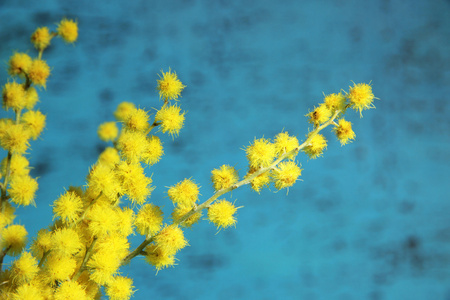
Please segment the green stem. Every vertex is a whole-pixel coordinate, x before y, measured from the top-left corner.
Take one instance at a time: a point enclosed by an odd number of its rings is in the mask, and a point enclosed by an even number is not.
[[[87,247],[86,252],[81,265],[77,272],[73,275],[72,280],[72,281],[76,281],[84,270],[85,270],[85,265],[91,256],[93,251],[94,246],[97,240],[97,239],[95,236],[92,242],[88,248]]]

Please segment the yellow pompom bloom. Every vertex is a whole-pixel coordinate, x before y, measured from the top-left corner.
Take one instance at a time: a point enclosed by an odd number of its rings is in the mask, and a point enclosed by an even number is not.
[[[36,60],[33,60],[29,68],[28,75],[29,79],[36,85],[46,87],[46,81],[50,74],[50,69],[46,62],[44,60],[38,59],[34,59]]]
[[[182,229],[174,225],[170,225],[163,228],[154,238],[156,245],[160,248],[162,252],[166,253],[168,255],[173,255],[179,250],[183,248],[188,245],[188,243],[184,236]]]
[[[22,121],[27,127],[30,133],[31,139],[36,140],[39,136],[44,128],[46,123],[46,116],[39,111],[34,111],[30,110],[28,111],[22,115]]]
[[[87,180],[89,188],[97,195],[101,193],[105,196],[112,201],[116,201],[123,192],[120,187],[120,182],[116,176],[115,172],[105,165],[95,165],[91,170],[88,176]]]
[[[334,127],[333,131],[334,131],[342,146],[346,144],[355,138],[356,135],[352,129],[352,125],[351,122],[345,120],[345,119],[341,119],[338,121],[338,125]]]
[[[193,207],[187,206],[179,206],[175,207],[171,215],[174,222],[179,222],[180,219],[185,215],[192,210]],[[191,227],[191,226],[199,221],[202,215],[201,211],[198,211],[192,215],[180,224],[181,225],[185,227]]]
[[[148,140],[147,148],[143,154],[142,153],[142,158],[141,158],[143,162],[149,165],[152,165],[158,162],[163,154],[164,154],[162,143],[158,136],[152,136],[147,139],[147,142]]]
[[[159,92],[160,97],[167,101],[168,100],[176,99],[180,96],[181,92],[185,87],[178,78],[175,72],[171,73],[170,67],[168,72],[164,73],[161,69],[162,77],[158,74],[160,78],[157,82],[157,89]]]
[[[87,300],[86,293],[84,287],[79,284],[78,282],[74,281],[66,280],[68,281],[63,281],[57,288],[54,294],[54,300]]]
[[[251,185],[252,189],[259,193],[263,187],[268,187],[271,181],[270,176],[270,172],[268,171],[261,174],[256,177],[251,181]],[[247,177],[254,173],[257,170],[251,168],[246,176]]]
[[[309,144],[309,145],[304,148],[303,147],[303,151],[311,158],[314,159],[322,155],[323,151],[327,146],[327,142],[324,136],[320,134],[316,134],[310,139]]]
[[[252,168],[257,169],[261,167],[266,167],[270,165],[273,161],[277,153],[275,145],[268,139],[260,138],[262,139],[255,139],[253,143],[244,150],[246,150],[247,158],[251,167]]]
[[[97,132],[100,139],[106,142],[110,141],[114,141],[117,137],[119,132],[119,130],[116,124],[116,122],[104,122],[98,127],[98,131]]]
[[[271,175],[274,182],[275,186],[278,190],[292,186],[297,180],[300,175],[302,170],[295,162],[291,161],[282,162],[273,170]]]
[[[117,259],[121,260],[127,256],[129,252],[129,247],[130,245],[127,238],[123,236],[116,232],[108,235],[103,238],[98,240],[98,241],[95,245],[94,251],[97,252],[105,251],[110,252],[114,252]]]
[[[118,221],[118,232],[122,235],[126,237],[133,233],[133,229],[135,216],[133,210],[127,207],[126,207],[122,209],[119,208],[117,211]]]
[[[59,24],[57,30],[58,35],[63,38],[65,42],[69,43],[73,43],[77,40],[78,34],[78,27],[77,22],[67,19],[63,19]]]
[[[28,175],[30,170],[29,166],[29,162],[27,158],[23,156],[18,154],[14,154],[11,158],[10,167],[10,176],[12,177],[19,176]],[[1,173],[4,177],[6,175],[7,159],[8,158],[6,158],[2,160],[1,165]]]
[[[231,186],[237,182],[239,178],[237,170],[235,170],[235,168],[228,165],[222,165],[219,169],[215,169],[211,172],[212,174],[211,179],[213,183],[214,188],[216,191],[227,188]]]
[[[60,255],[68,256],[73,255],[79,252],[83,246],[80,239],[78,233],[73,229],[67,228],[63,228],[55,231],[52,235],[52,244],[51,246],[52,252],[62,254]]]
[[[110,300],[126,300],[130,299],[134,292],[133,289],[134,288],[133,284],[133,280],[129,278],[121,276],[117,276],[112,280],[106,288],[105,291]]]
[[[2,91],[2,95],[3,105],[5,109],[7,109],[11,108],[14,110],[19,110],[23,109],[26,105],[26,93],[24,88],[22,84],[21,84],[14,81],[13,82],[9,82],[5,84]]]
[[[224,200],[218,200],[208,208],[208,219],[213,223],[219,228],[225,228],[236,225],[237,221],[234,216],[237,210],[237,209],[231,202]]]
[[[0,231],[6,226],[11,224],[15,218],[16,216],[14,215],[15,209],[8,201],[7,201],[2,204],[4,205],[3,209],[0,209]]]
[[[120,156],[118,150],[112,147],[107,147],[99,156],[98,160],[98,164],[101,164],[106,166],[112,169],[116,164],[120,162]]]
[[[124,192],[130,199],[134,204],[143,204],[150,195],[154,188],[150,186],[153,180],[145,175],[144,170],[140,164],[136,163],[121,162],[121,163],[117,165],[116,172]]]
[[[9,194],[13,203],[20,205],[27,206],[31,204],[35,205],[34,198],[35,198],[35,194],[38,188],[38,184],[36,180],[31,177],[27,175],[22,176],[16,176],[12,178],[10,183]]]
[[[306,115],[306,116],[310,117],[309,122],[314,124],[314,126],[317,126],[329,120],[331,116],[331,111],[324,102],[316,108],[311,112]]]
[[[9,74],[13,76],[16,75],[22,76],[27,73],[32,61],[31,57],[28,55],[29,54],[16,52],[11,57],[9,61],[9,66],[8,70]]]
[[[105,236],[109,233],[113,232],[117,230],[118,222],[118,217],[117,213],[111,206],[104,204],[94,204],[91,208],[87,214],[87,218],[89,221],[88,228],[92,235],[99,237]]]
[[[360,112],[360,116],[362,117],[362,110],[376,107],[372,103],[375,98],[372,89],[371,85],[363,83],[357,84],[354,83],[354,87],[350,87],[349,94],[348,92],[347,97],[350,103],[350,107]]]
[[[152,204],[144,204],[141,208],[137,214],[135,221],[135,225],[138,231],[142,235],[153,235],[157,233],[160,229],[162,225],[163,219],[163,213],[161,209],[157,206]]]
[[[37,50],[41,51],[48,47],[52,38],[52,36],[49,31],[48,27],[39,27],[41,28],[37,28],[35,32],[33,33],[31,37],[31,41],[34,45]]]
[[[108,284],[113,281],[113,277],[117,271],[120,266],[121,260],[114,251],[96,251],[91,257],[87,263],[87,267],[90,269],[91,277],[89,278],[98,284],[103,285]]]
[[[19,285],[30,282],[37,274],[39,270],[38,266],[37,261],[29,252],[23,252],[20,257],[20,258],[14,261],[11,269],[11,276],[13,283]]]
[[[21,253],[23,249],[26,245],[27,239],[27,232],[24,226],[20,225],[11,225],[1,230],[0,236],[1,240],[0,241],[1,249],[8,249],[7,254],[15,256]]]
[[[27,129],[24,124],[11,124],[0,131],[0,144],[2,148],[13,153],[20,154],[24,154],[29,146],[30,133]]]
[[[145,258],[148,263],[154,266],[157,270],[158,271],[167,267],[175,265],[175,259],[174,255],[170,255],[162,250],[161,248],[153,244],[151,244],[145,248],[146,255]]]
[[[147,112],[141,109],[132,109],[125,121],[124,120],[124,124],[128,129],[138,131],[144,131],[148,129],[149,127],[149,117],[147,113]]]
[[[62,222],[66,224],[77,221],[83,211],[83,202],[80,197],[75,192],[71,191],[67,191],[56,200],[53,204],[53,213],[56,218],[61,218]]]
[[[43,277],[49,284],[56,280],[61,281],[69,279],[70,277],[75,271],[77,264],[76,260],[72,257],[50,252],[45,261],[45,276],[43,273]]]
[[[115,118],[119,121],[123,121],[127,120],[129,116],[136,108],[134,104],[135,103],[127,102],[121,102],[114,113]]]
[[[148,141],[144,133],[141,132],[125,130],[120,135],[117,142],[117,148],[121,151],[121,155],[126,159],[131,162],[138,162],[141,158],[148,148]]]
[[[37,92],[35,88],[34,87],[30,87],[26,90],[25,101],[25,108],[29,110],[33,109],[36,104],[39,100],[39,97]]]
[[[325,96],[324,101],[324,102],[328,109],[329,109],[333,112],[337,110],[345,111],[346,99],[346,97],[341,93],[338,94],[334,93],[333,94],[327,95]]]
[[[49,251],[52,245],[52,232],[46,229],[40,229],[38,233],[36,238],[33,242],[31,246],[31,250],[34,255],[39,259],[42,258],[43,254],[48,251]]]
[[[40,287],[34,284],[23,284],[25,285],[21,285],[14,291],[16,292],[10,296],[13,298],[4,298],[2,299],[23,300],[44,300]]]
[[[168,191],[168,195],[174,204],[179,204],[183,206],[192,206],[197,201],[199,193],[199,187],[192,180],[188,179],[184,179],[183,181],[178,183],[174,186],[170,187]]]
[[[300,146],[297,138],[295,136],[291,136],[286,132],[280,132],[275,138],[275,143],[274,141],[276,151],[278,156],[282,155],[295,149]],[[296,151],[295,153],[293,153],[286,158],[290,159],[294,159],[297,153]]]
[[[178,136],[179,132],[183,126],[185,118],[185,112],[181,113],[181,108],[175,105],[171,106],[169,105],[165,105],[155,114],[155,122],[160,122],[161,129],[163,133],[169,132],[173,136]]]

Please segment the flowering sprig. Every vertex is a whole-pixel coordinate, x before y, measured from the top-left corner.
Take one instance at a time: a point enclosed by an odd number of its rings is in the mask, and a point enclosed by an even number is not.
[[[146,169],[159,162],[165,151],[158,135],[167,133],[174,139],[183,127],[186,115],[178,101],[185,86],[171,69],[167,72],[161,71],[156,88],[163,103],[154,115],[130,102],[121,102],[114,113],[116,120],[100,124],[97,131],[100,139],[111,144],[105,148],[87,174],[85,187],[69,187],[53,203],[54,223],[48,228],[41,229],[31,244],[29,251],[25,249],[27,241],[27,232],[24,226],[14,224],[14,205],[33,205],[38,182],[29,176],[29,163],[25,156],[30,141],[38,137],[45,125],[45,115],[32,109],[38,100],[36,87],[45,87],[50,70],[41,56],[54,37],[59,36],[71,44],[78,38],[78,27],[75,21],[65,19],[60,22],[56,31],[52,32],[46,27],[38,28],[30,38],[38,52],[36,60],[23,53],[15,53],[9,62],[9,73],[17,79],[4,85],[2,94],[4,108],[14,110],[15,119],[0,119],[0,146],[9,151],[0,169],[2,177],[0,201],[0,299],[65,299],[69,297],[80,299],[99,298],[103,292],[111,299],[120,300],[130,299],[134,292],[133,280],[120,274],[120,267],[140,255],[158,271],[174,265],[177,252],[189,245],[183,231],[184,227],[191,227],[200,222],[205,209],[205,217],[219,230],[236,227],[238,206],[223,197],[228,193],[247,184],[256,192],[273,185],[276,190],[289,189],[299,180],[303,170],[297,160],[298,153],[303,152],[312,160],[322,156],[328,142],[322,131],[330,125],[342,146],[356,139],[351,123],[343,118],[349,107],[359,112],[374,107],[371,84],[355,84],[347,91],[324,96],[324,101],[307,114],[312,127],[303,142],[287,132],[280,132],[274,139],[256,138],[244,150],[249,163],[247,173],[240,178],[237,170],[229,165],[223,165],[211,171],[211,180],[215,193],[201,203],[200,186],[190,177],[168,187],[167,196],[174,206],[170,221],[166,220],[160,207],[149,200],[154,189],[152,178],[147,175]],[[135,233],[142,235],[144,240],[134,250],[130,250],[129,236]],[[5,271],[1,271],[3,260],[6,255],[19,256]]]

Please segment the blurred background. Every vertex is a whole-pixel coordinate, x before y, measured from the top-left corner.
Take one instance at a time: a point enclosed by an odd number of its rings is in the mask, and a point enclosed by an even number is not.
[[[323,95],[346,90],[353,82],[372,82],[376,109],[363,112],[364,118],[350,110],[347,117],[353,124],[356,140],[343,148],[328,129],[329,146],[321,159],[310,160],[302,153],[297,158],[303,169],[302,179],[288,191],[263,190],[259,195],[246,186],[225,197],[239,206],[237,227],[219,231],[206,220],[184,232],[191,245],[178,253],[178,266],[158,272],[141,258],[134,259],[129,267],[122,269],[122,275],[132,277],[136,288],[135,299],[362,299],[377,300],[400,299],[450,299],[450,103],[450,1],[355,0],[303,1],[248,0],[244,1],[173,0],[93,1],[80,0],[48,1],[0,0],[0,79],[2,84],[8,81],[7,62],[15,50],[36,53],[28,39],[36,27],[49,26],[52,30],[63,17],[77,19],[79,26],[79,38],[75,45],[66,45],[56,38],[43,55],[53,69],[45,90],[41,91],[39,109],[47,115],[47,126],[41,139],[31,143],[32,176],[40,178],[36,206],[18,209],[16,222],[25,225],[31,236],[51,223],[53,202],[71,185],[83,185],[89,168],[107,145],[98,139],[96,131],[100,123],[113,120],[113,112],[121,101],[130,101],[151,112],[162,106],[156,90],[157,73],[170,67],[186,86],[179,104],[187,111],[185,125],[176,139],[160,134],[164,143],[165,155],[160,163],[147,169],[156,188],[150,201],[163,207],[167,220],[173,206],[166,196],[167,188],[186,178],[192,178],[200,185],[203,202],[213,194],[209,171],[224,164],[234,165],[244,176],[247,168],[244,148],[256,138],[272,138],[283,130],[304,139],[309,127],[305,114],[323,100]],[[134,236],[133,247],[142,242],[142,237]]]

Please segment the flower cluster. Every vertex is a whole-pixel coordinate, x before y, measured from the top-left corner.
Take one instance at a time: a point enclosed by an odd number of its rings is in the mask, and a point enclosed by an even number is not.
[[[237,206],[223,197],[226,193],[247,184],[258,193],[264,188],[272,186],[277,190],[288,189],[298,181],[303,170],[296,159],[301,150],[312,159],[320,157],[327,146],[327,139],[320,132],[328,126],[333,126],[332,130],[343,146],[355,138],[351,123],[343,118],[347,109],[351,108],[359,112],[373,107],[374,96],[370,84],[354,84],[348,92],[326,95],[323,102],[306,115],[313,127],[301,144],[295,135],[284,132],[279,133],[274,139],[256,138],[244,149],[249,164],[246,174],[241,177],[235,167],[225,164],[211,171],[211,183],[216,193],[202,202],[199,186],[193,178],[186,178],[167,187],[167,197],[174,207],[171,216],[166,219],[160,206],[150,201],[154,187],[148,169],[161,160],[164,150],[159,134],[169,134],[173,139],[178,136],[184,124],[185,117],[178,100],[185,86],[171,69],[167,72],[161,71],[155,87],[164,103],[154,114],[129,102],[121,102],[114,113],[115,120],[100,124],[97,131],[99,138],[108,144],[88,171],[85,187],[68,187],[53,203],[54,222],[50,227],[41,229],[29,245],[25,227],[14,223],[16,206],[34,204],[38,182],[29,174],[30,166],[26,156],[31,140],[36,140],[45,126],[45,115],[35,108],[38,99],[38,89],[44,87],[50,74],[50,68],[42,57],[54,37],[60,37],[67,43],[74,43],[79,35],[76,21],[63,19],[54,32],[46,27],[37,28],[30,40],[39,53],[35,59],[24,53],[14,53],[9,61],[8,69],[12,79],[4,85],[2,92],[3,107],[6,111],[13,110],[14,118],[0,118],[0,146],[8,153],[0,167],[1,182],[0,223],[0,299],[99,299],[103,293],[113,300],[128,300],[135,292],[132,279],[122,275],[119,268],[140,255],[158,271],[175,265],[177,252],[189,245],[183,230],[201,221],[204,209],[206,219],[219,230],[237,226]],[[142,241],[135,249],[130,249],[130,236],[140,234]],[[2,270],[5,255],[17,257],[6,269]]]

